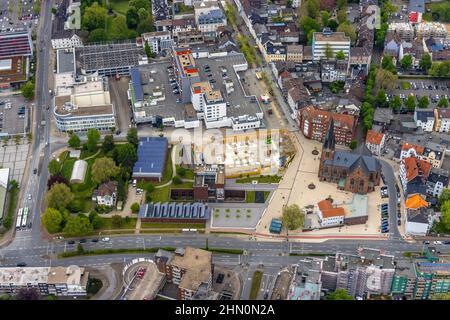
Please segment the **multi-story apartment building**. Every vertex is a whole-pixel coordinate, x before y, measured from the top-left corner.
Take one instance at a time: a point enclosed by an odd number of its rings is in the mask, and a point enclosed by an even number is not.
[[[393,297],[404,297],[409,300],[413,299],[414,288],[416,283],[416,279],[414,265],[410,260],[402,259],[396,260],[396,267],[392,282],[391,293]]]
[[[400,161],[399,175],[405,196],[411,194],[419,193],[425,195],[426,193],[426,186],[425,184],[428,178],[431,168],[431,166],[429,162],[420,159],[414,156],[410,156]]]
[[[395,270],[394,256],[385,254],[382,250],[364,248],[359,250],[358,255],[337,253],[335,259],[335,269],[337,273],[337,288],[344,289],[351,295],[355,297],[363,297],[372,294],[384,294],[386,295],[390,293]]]
[[[416,277],[416,281],[413,293],[413,298],[417,300],[432,299],[434,295],[448,293],[450,290],[450,259],[449,255],[443,255],[437,256],[430,252],[430,247],[426,251],[426,259],[416,259],[414,263],[414,269]]]
[[[178,291],[177,295],[179,300],[192,300],[199,290],[206,291],[211,291],[214,268],[212,261],[212,253],[204,250],[190,247],[186,247],[185,249],[177,249],[174,254],[168,253],[162,253],[158,252],[155,256],[156,257],[155,262],[158,266],[158,270],[166,274],[167,282],[172,283],[178,286]]]
[[[368,149],[372,152],[372,154],[380,156],[385,143],[385,138],[386,140],[385,134],[377,132],[372,130],[368,130],[366,137],[366,145]]]
[[[290,61],[297,62],[301,63],[303,60],[303,46],[301,45],[287,45],[286,50],[286,61]]]
[[[423,22],[415,26],[416,30],[416,36],[424,39],[432,37],[435,38],[440,38],[444,39],[447,38],[448,34],[447,28],[444,24],[437,22]]]
[[[444,108],[435,108],[434,111],[435,122],[434,130],[438,132],[449,132],[450,126],[450,109]]]
[[[194,5],[195,19],[198,28],[201,32],[216,35],[217,28],[227,25],[227,20],[222,10],[219,6],[217,1],[203,1],[205,2],[198,3]]]
[[[423,110],[416,110],[414,114],[414,120],[417,126],[423,128],[421,129],[425,132],[432,132],[434,127],[435,118],[434,113],[433,111]]]
[[[427,189],[427,194],[433,197],[438,198],[442,193],[444,189],[448,187],[449,181],[449,172],[445,170],[438,168],[432,168],[429,175],[426,183]]]
[[[412,41],[414,38],[414,29],[412,25],[406,22],[399,22],[395,23],[390,23],[388,29],[388,30],[392,32],[396,32],[400,38],[401,39],[408,42]]]
[[[323,59],[320,64],[321,74],[321,78],[322,82],[326,82],[326,83],[338,81],[345,81],[347,77],[348,69],[349,63],[348,65],[348,60],[333,60]]]
[[[441,168],[445,155],[445,148],[438,144],[431,142],[426,142],[424,146],[420,146],[412,144],[405,142],[407,143],[403,143],[400,154],[400,160],[413,156],[421,160],[427,161],[429,163],[435,168]]]
[[[85,271],[85,269],[75,265],[65,267],[4,267],[0,268],[0,293],[16,294],[22,288],[35,288],[41,295],[74,296],[85,296],[89,276],[89,272]]]
[[[72,30],[62,30],[52,35],[51,44],[52,42],[52,48],[56,50],[59,49],[63,49],[83,46],[83,43],[81,38]]]
[[[350,53],[350,45],[351,41],[349,37],[346,36],[344,32],[332,32],[330,29],[326,28],[321,32],[314,32],[312,42],[312,51],[313,61],[320,61],[321,59],[330,58],[326,56],[327,50],[330,50],[333,58],[337,52],[342,51],[348,60]]]
[[[78,132],[86,131],[93,128],[103,131],[108,131],[117,126],[115,120],[116,116],[114,106],[111,102],[110,95],[108,89],[107,78],[100,78],[95,77],[82,82],[74,83],[70,94],[61,95],[53,97],[53,111],[55,118],[57,127],[60,131],[65,132],[69,131]]]
[[[226,111],[226,103],[222,96],[221,92],[218,90],[212,90],[210,83],[205,81],[206,82],[201,82],[195,83],[191,85],[191,100],[193,107],[198,113],[199,118],[204,120],[207,128],[216,127],[221,121],[225,121],[227,116]]]
[[[298,111],[297,121],[299,125],[300,130],[303,134],[307,138],[319,141],[324,141],[328,131],[331,119],[334,119],[334,137],[337,144],[350,144],[354,137],[357,122],[353,115],[339,114],[323,110],[320,110],[313,107],[307,107]]]
[[[225,193],[224,189],[225,181],[225,170],[224,165],[220,164],[216,165],[201,165],[196,168],[195,173],[193,189],[194,197],[194,201],[214,201],[223,202],[225,198]]]
[[[143,38],[145,42],[147,42],[152,52],[157,54],[164,50],[169,50],[172,48],[173,44],[173,40],[169,31],[158,31],[156,32],[150,32],[142,34],[142,38]]]

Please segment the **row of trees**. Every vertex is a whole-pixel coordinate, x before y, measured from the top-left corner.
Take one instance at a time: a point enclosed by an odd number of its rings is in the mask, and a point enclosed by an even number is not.
[[[389,16],[393,13],[397,12],[397,7],[394,5],[388,0],[381,0],[380,5],[381,20],[380,23],[381,23],[380,28],[376,28],[375,31],[375,45],[380,49],[384,48],[384,43],[385,39],[388,29],[389,23],[388,25]]]
[[[241,34],[238,34],[237,38],[237,42],[241,52],[243,53],[248,63],[251,65],[254,63],[258,63],[258,57],[255,48],[250,45],[247,38]]]

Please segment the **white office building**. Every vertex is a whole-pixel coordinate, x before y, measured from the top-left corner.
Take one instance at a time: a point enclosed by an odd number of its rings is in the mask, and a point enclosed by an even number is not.
[[[218,27],[225,26],[227,25],[227,20],[225,15],[222,10],[215,1],[210,1],[206,2],[202,2],[194,5],[195,17],[195,21],[197,25],[199,30],[204,33],[215,33]]]
[[[164,50],[168,50],[172,48],[173,44],[173,40],[169,31],[160,31],[158,32],[150,32],[142,34],[142,39],[143,37],[144,42],[147,42],[152,52],[157,54]]]
[[[102,131],[108,131],[116,127],[115,120],[116,116],[114,107],[111,101],[106,78],[93,77],[84,81],[73,84],[72,90],[71,94],[62,95],[54,97],[53,104],[53,111],[58,129],[63,132],[71,131],[75,132],[86,131],[92,128]]]
[[[319,61],[326,58],[326,51],[330,49],[334,58],[337,52],[342,51],[345,55],[347,59],[349,59],[350,53],[350,38],[346,36],[344,32],[333,32],[327,28],[320,32],[313,32],[312,49],[313,61]]]

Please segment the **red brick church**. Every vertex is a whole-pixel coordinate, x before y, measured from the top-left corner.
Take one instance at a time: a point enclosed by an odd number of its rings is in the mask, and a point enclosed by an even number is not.
[[[338,189],[349,191],[353,193],[364,194],[374,191],[374,188],[380,184],[381,170],[381,165],[378,159],[374,158],[371,153],[364,144],[352,152],[335,150],[334,125],[334,121],[331,120],[327,135],[324,141],[322,151],[318,176],[321,181],[333,182],[338,184]]]

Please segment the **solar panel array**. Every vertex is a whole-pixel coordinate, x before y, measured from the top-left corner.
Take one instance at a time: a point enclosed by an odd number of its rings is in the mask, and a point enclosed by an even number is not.
[[[28,31],[24,31],[5,33],[0,34],[0,59],[9,58],[7,57],[23,56],[32,55],[31,43],[31,39]]]
[[[180,203],[176,202],[154,203],[153,202],[141,206],[139,213],[139,218],[145,218],[168,219],[202,219],[206,220],[209,219],[210,210],[205,204],[201,203]]]
[[[163,137],[146,137],[140,139],[137,152],[138,158],[133,170],[133,174],[146,173],[162,173],[164,169],[165,165],[168,143],[167,139]]]

